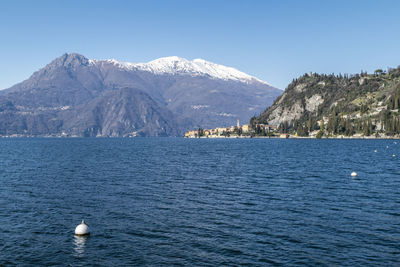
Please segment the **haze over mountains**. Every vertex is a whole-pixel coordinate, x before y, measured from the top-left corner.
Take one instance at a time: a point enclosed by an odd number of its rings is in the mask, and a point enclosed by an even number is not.
[[[73,53],[63,55],[35,73],[28,79],[8,89],[0,91],[0,135],[20,135],[45,136],[49,135],[70,136],[171,136],[181,135],[185,130],[199,127],[208,128],[232,125],[239,119],[243,122],[248,122],[250,117],[263,111],[282,91],[263,81],[232,68],[216,64],[200,59],[190,61],[179,57],[170,57],[162,58],[146,63],[128,63],[115,60],[91,60],[81,55]]]

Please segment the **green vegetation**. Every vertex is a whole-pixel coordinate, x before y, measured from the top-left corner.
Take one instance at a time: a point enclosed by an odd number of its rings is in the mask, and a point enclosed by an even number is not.
[[[400,136],[400,131],[400,67],[385,71],[378,69],[372,74],[362,73],[353,75],[344,75],[306,74],[295,80],[288,86],[284,94],[277,99],[272,106],[256,118],[252,118],[251,124],[274,122],[278,121],[278,132],[283,133],[297,134],[299,136],[308,136],[312,134],[317,138],[342,135],[351,136],[357,134],[365,136]]]

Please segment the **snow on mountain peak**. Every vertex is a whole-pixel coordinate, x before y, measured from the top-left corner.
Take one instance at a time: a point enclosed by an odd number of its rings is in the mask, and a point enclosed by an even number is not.
[[[242,72],[234,68],[221,65],[210,62],[203,59],[199,59],[189,60],[175,56],[170,56],[156,59],[147,63],[137,63],[121,62],[113,59],[102,61],[94,60],[90,62],[106,62],[128,70],[138,70],[151,72],[155,74],[161,74],[186,75],[198,76],[207,75],[215,79],[232,80],[246,83],[257,82],[270,85],[266,82]]]

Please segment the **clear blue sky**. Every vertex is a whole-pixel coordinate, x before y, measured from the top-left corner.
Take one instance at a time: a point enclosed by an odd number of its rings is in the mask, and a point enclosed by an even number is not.
[[[36,1],[1,0],[0,8],[0,88],[4,89],[27,78],[34,72],[65,52],[77,52],[93,59],[103,59],[114,58],[122,61],[145,62],[161,57],[174,55],[190,59],[201,58],[217,63],[233,67],[262,79],[283,90],[291,80],[306,72],[331,73],[355,73],[361,70],[371,72],[378,68],[397,67],[400,63],[400,1],[306,1],[286,1],[282,0],[270,1],[234,0],[164,1],[82,1]]]

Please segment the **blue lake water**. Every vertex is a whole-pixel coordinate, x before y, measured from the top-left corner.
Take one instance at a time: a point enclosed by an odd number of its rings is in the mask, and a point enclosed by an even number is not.
[[[299,265],[318,266],[400,266],[400,142],[393,140],[326,140],[228,139],[139,138],[135,139],[0,139],[0,265],[69,266],[130,266],[236,266],[240,265],[263,266],[295,266]],[[74,229],[84,218],[92,231],[90,238],[74,237]],[[359,173],[355,179],[349,175],[352,171]]]

